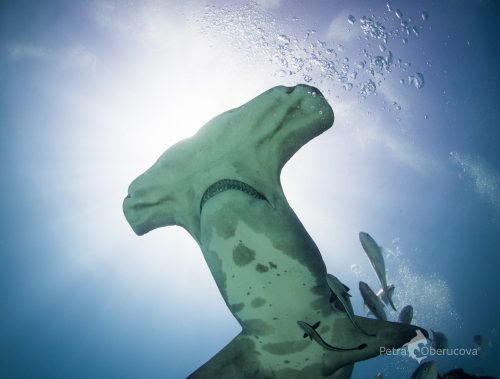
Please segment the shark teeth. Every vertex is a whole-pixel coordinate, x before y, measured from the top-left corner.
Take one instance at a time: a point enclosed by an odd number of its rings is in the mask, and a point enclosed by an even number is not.
[[[241,181],[234,179],[223,179],[214,183],[207,188],[204,193],[201,199],[200,204],[200,214],[204,205],[207,201],[216,195],[231,189],[240,191],[259,200],[263,200],[267,201],[266,197],[251,186]]]

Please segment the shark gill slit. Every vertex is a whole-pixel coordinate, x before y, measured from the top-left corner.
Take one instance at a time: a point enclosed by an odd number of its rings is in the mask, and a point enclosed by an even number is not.
[[[200,214],[202,210],[204,205],[208,200],[217,195],[223,192],[230,190],[237,190],[243,192],[252,197],[259,200],[264,200],[268,202],[267,198],[259,192],[254,188],[246,183],[235,179],[223,179],[214,183],[207,188],[203,194],[200,203]]]

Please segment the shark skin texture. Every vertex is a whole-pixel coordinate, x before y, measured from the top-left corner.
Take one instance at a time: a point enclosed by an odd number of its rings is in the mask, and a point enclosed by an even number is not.
[[[333,110],[318,89],[305,85],[274,87],[238,108],[226,112],[212,119],[193,136],[169,148],[152,167],[132,182],[123,204],[124,214],[135,233],[141,235],[161,226],[178,225],[186,229],[198,243],[222,296],[228,307],[241,326],[242,332],[188,378],[324,378],[348,379],[352,374],[353,363],[379,355],[381,346],[387,349],[400,347],[416,335],[416,326],[376,320],[355,316],[357,324],[374,337],[366,336],[355,327],[344,312],[334,312],[330,303],[331,292],[326,280],[326,268],[319,250],[286,200],[280,181],[281,169],[299,148],[332,126],[334,119]],[[317,326],[315,330],[327,344],[347,351],[327,350],[311,338],[304,338],[298,321]]]

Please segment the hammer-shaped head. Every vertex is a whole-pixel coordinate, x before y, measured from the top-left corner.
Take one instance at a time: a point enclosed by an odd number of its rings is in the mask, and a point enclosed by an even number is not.
[[[271,204],[283,196],[279,178],[282,167],[301,146],[333,125],[333,111],[321,93],[315,88],[303,84],[293,87],[274,87],[241,106],[217,116],[201,128],[193,137],[183,140],[169,148],[150,169],[133,181],[123,204],[125,216],[135,232],[141,235],[161,226],[176,225],[184,227],[199,242],[199,230],[200,202],[204,193],[210,185],[224,179],[230,179],[246,183],[265,197]]]

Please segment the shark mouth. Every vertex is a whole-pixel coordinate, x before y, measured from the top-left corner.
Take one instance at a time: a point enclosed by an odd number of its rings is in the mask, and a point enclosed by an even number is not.
[[[233,179],[223,179],[214,183],[207,188],[204,193],[201,199],[200,204],[200,214],[202,210],[204,205],[208,200],[217,195],[223,192],[230,190],[237,190],[245,193],[250,196],[259,200],[263,200],[268,201],[266,197],[251,186],[241,181]]]

